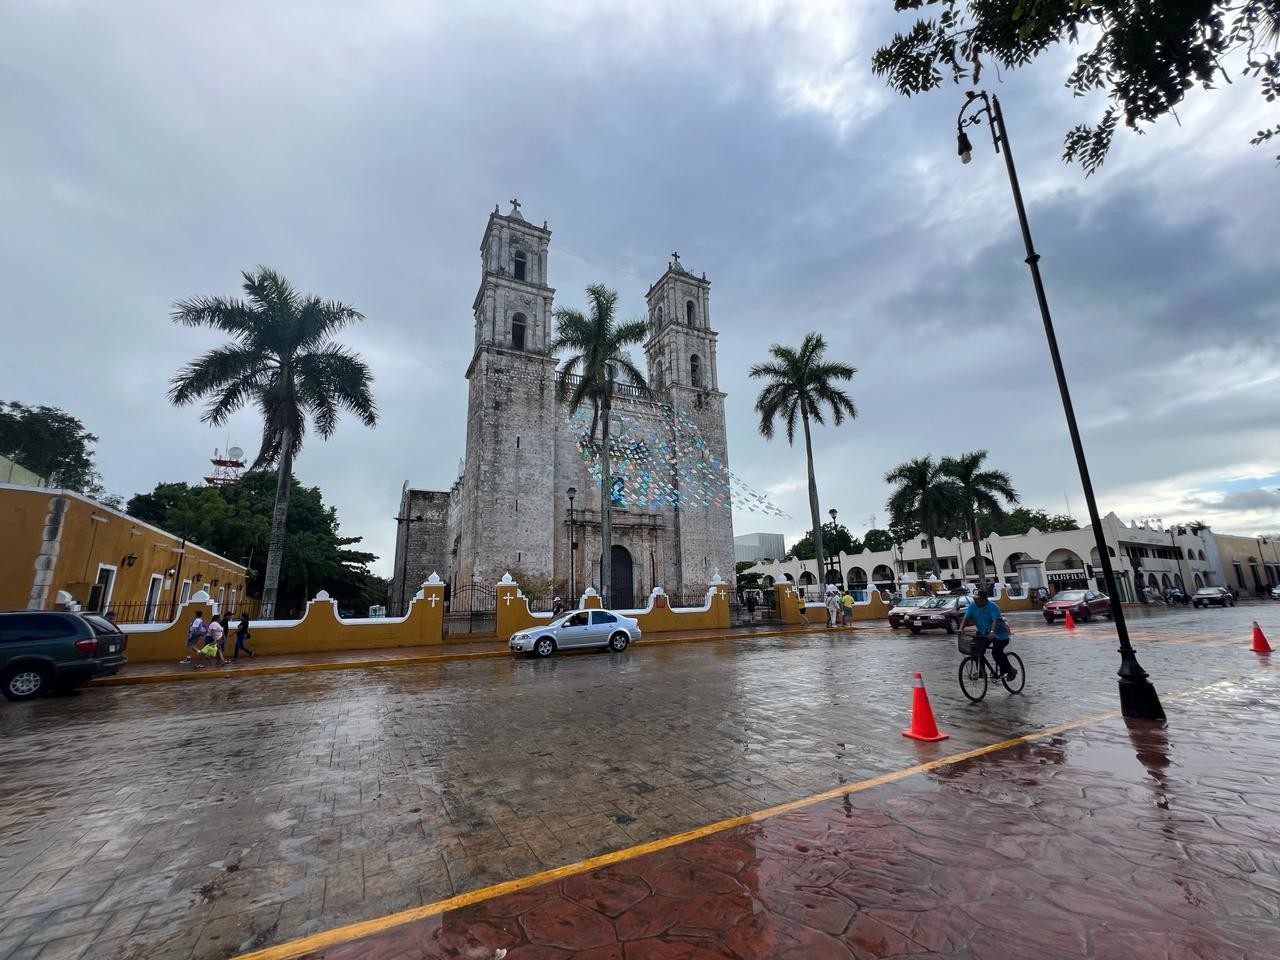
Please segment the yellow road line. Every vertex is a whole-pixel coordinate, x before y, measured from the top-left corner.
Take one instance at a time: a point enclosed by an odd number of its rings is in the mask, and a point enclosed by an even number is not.
[[[917,775],[1120,716],[1120,711],[1112,710],[883,774],[816,794],[569,864],[380,917],[339,927],[237,956],[234,960],[292,960],[304,954],[377,933],[387,929],[560,879],[619,863],[728,830]],[[1171,700],[1190,696],[1236,680],[1229,679],[1179,692],[1163,699]]]

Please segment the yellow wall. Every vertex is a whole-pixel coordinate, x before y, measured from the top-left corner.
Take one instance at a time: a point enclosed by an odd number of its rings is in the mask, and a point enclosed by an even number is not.
[[[1257,588],[1253,572],[1256,567],[1259,581],[1265,586],[1274,581],[1269,577],[1268,566],[1275,567],[1280,561],[1280,544],[1273,541],[1261,544],[1258,538],[1214,534],[1214,540],[1221,563],[1223,583],[1228,589],[1237,589],[1243,594],[1253,593]],[[1239,563],[1244,579],[1244,586],[1239,582],[1234,563]]]
[[[651,609],[635,615],[642,634],[730,628],[728,586],[723,584],[716,587],[709,610],[670,609],[665,595],[651,595]],[[529,611],[527,599],[520,594],[516,583],[499,583],[497,589],[496,631],[498,638],[505,641],[517,631],[548,623],[548,615],[535,615]],[[593,594],[585,597],[584,606],[594,608],[600,607],[599,597]]]
[[[101,563],[118,568],[110,602],[111,607],[144,604],[152,575],[178,567],[181,539],[68,491],[0,486],[0,609],[27,609],[41,549],[46,522],[56,501],[65,501],[56,561],[43,608],[54,608],[57,591],[66,590],[81,604],[87,602]],[[193,593],[207,587],[216,600],[218,587],[225,587],[228,602],[233,588],[240,599],[245,596],[245,567],[192,544],[187,545],[180,578],[165,578],[159,598],[162,602],[174,598],[174,585],[191,578]],[[131,566],[125,558],[135,557]]]
[[[268,655],[335,652],[393,647],[439,646],[443,641],[444,585],[427,583],[422,587],[424,597],[411,601],[407,616],[402,619],[338,620],[335,601],[328,599],[310,600],[301,621],[259,621],[251,623],[251,637],[247,644],[256,655]],[[187,628],[197,609],[203,609],[207,620],[210,601],[203,597],[184,605],[176,622],[157,629],[125,627],[128,636],[127,655],[131,662],[173,662],[185,656]],[[226,640],[225,651],[228,656],[234,651],[236,622],[231,621],[231,634]]]

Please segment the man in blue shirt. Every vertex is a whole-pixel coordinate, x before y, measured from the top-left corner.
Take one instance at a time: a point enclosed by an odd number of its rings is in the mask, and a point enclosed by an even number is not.
[[[1011,680],[1016,677],[1016,671],[1003,653],[1010,636],[1008,626],[996,604],[990,601],[984,593],[979,592],[967,609],[961,629],[971,624],[975,627],[977,643],[975,653],[980,658],[989,639],[997,668],[1004,678]]]

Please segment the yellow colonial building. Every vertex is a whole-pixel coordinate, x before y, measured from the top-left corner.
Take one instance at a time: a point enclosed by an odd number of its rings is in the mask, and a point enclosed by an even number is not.
[[[33,609],[61,609],[74,602],[85,610],[115,611],[121,623],[154,622],[171,618],[176,608],[202,588],[227,611],[234,611],[237,602],[245,599],[246,567],[72,491],[0,482],[0,610]]]

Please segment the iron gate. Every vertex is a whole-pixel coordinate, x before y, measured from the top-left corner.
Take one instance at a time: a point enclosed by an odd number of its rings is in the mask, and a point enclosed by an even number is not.
[[[492,634],[496,627],[496,589],[485,584],[472,582],[463,584],[451,590],[446,600],[446,612],[443,625],[445,635],[470,634],[487,635]]]

